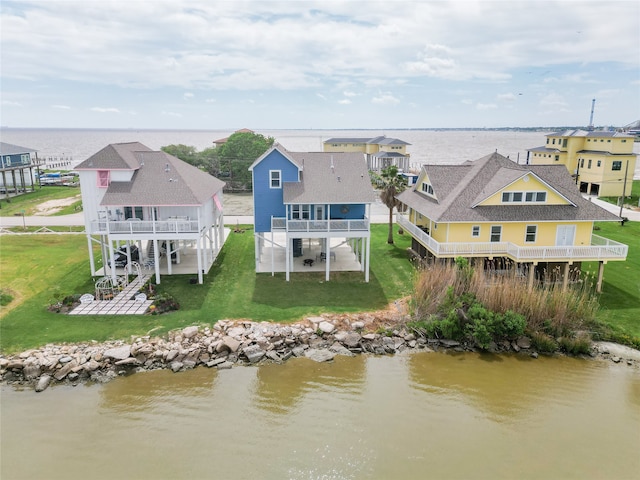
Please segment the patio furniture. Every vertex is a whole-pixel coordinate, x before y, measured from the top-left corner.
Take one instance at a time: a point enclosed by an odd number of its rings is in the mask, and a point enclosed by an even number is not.
[[[307,266],[311,267],[313,265],[314,261],[313,259],[308,258],[303,260],[303,266]]]
[[[88,294],[83,294],[79,299],[81,304],[88,304],[93,302],[94,300],[94,296],[90,294],[86,293]]]
[[[326,252],[321,252],[319,256],[319,258],[321,262],[325,262],[326,260]],[[330,252],[330,258],[333,262],[336,259],[335,252]],[[318,258],[317,256],[316,259]]]

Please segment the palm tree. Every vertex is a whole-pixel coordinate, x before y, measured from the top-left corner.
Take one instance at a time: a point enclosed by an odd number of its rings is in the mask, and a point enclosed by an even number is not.
[[[393,209],[400,206],[401,202],[396,199],[396,195],[402,192],[406,187],[406,182],[398,173],[398,167],[391,165],[381,171],[380,180],[382,189],[380,195],[381,200],[389,209],[389,230],[387,244],[394,244],[393,235]]]

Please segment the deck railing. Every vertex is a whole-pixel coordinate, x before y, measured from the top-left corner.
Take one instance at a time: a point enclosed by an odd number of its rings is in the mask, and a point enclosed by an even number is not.
[[[171,220],[145,221],[145,220],[134,221],[130,220],[122,221],[113,221],[101,220],[91,222],[91,233],[120,234],[142,234],[165,233],[198,233],[198,221],[190,220],[177,220],[173,219]]]
[[[318,233],[323,232],[343,232],[368,231],[370,222],[368,218],[360,219],[341,219],[319,220],[289,220],[283,217],[272,217],[271,222],[271,227],[273,231],[304,232]]]
[[[536,261],[563,261],[568,259],[581,261],[594,260],[625,260],[628,252],[628,246],[597,235],[591,235],[591,246],[557,246],[535,247],[524,247],[508,242],[474,242],[442,243],[438,242],[425,232],[409,221],[406,215],[396,215],[398,225],[408,232],[435,255],[447,257],[464,256],[507,256],[518,262]]]

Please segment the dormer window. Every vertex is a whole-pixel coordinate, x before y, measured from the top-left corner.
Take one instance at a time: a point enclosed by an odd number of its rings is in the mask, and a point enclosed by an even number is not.
[[[101,188],[106,188],[109,186],[110,182],[110,171],[108,170],[99,170],[97,180],[98,178],[98,187]]]
[[[429,183],[425,182],[423,182],[421,186],[421,191],[426,194],[432,196],[434,196],[434,192],[433,188]]]

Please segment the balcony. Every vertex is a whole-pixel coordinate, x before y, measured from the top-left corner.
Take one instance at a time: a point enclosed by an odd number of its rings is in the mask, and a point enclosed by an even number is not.
[[[91,234],[122,234],[123,236],[145,234],[143,235],[164,234],[176,234],[199,233],[198,221],[194,220],[178,219],[173,219],[153,221],[148,221],[136,219],[130,219],[123,221],[114,221],[100,220],[91,222]]]
[[[289,220],[283,217],[272,217],[271,222],[271,231],[301,232],[308,233],[348,232],[368,232],[370,223],[368,218],[360,219],[341,219],[319,220]]]
[[[591,240],[591,246],[564,246],[524,247],[508,242],[478,242],[444,243],[437,242],[418,227],[410,222],[405,215],[397,215],[397,224],[408,232],[437,257],[455,257],[459,256],[480,257],[506,256],[517,262],[550,261],[594,261],[625,260],[628,252],[628,246],[593,234]]]

